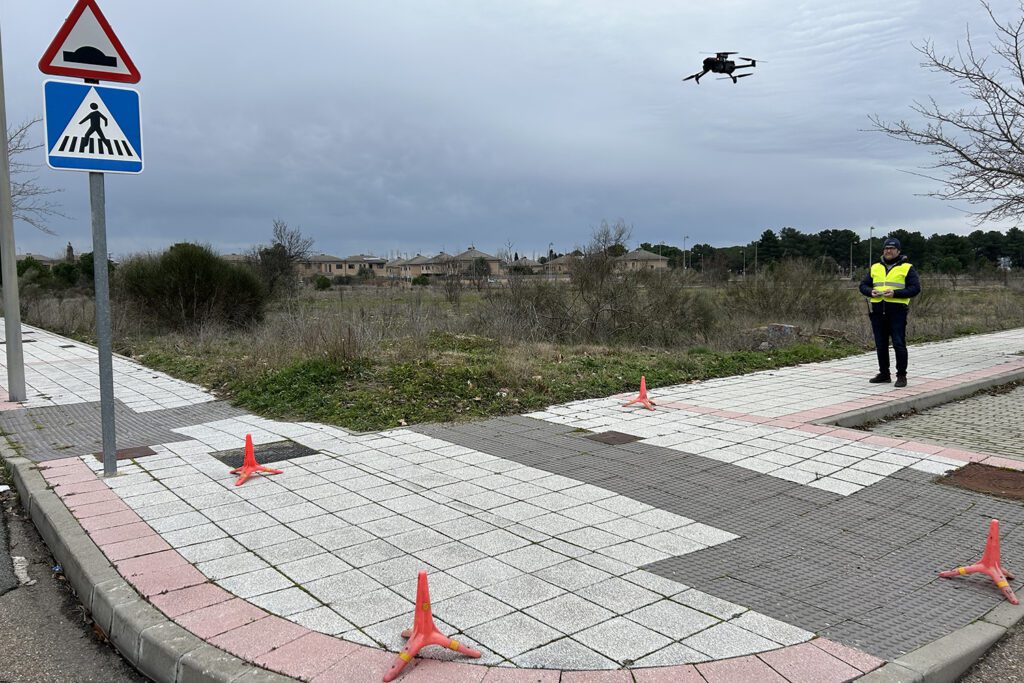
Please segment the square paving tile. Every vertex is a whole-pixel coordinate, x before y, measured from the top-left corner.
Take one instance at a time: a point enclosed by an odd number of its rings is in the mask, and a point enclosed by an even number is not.
[[[502,529],[496,529],[486,533],[464,539],[462,542],[489,556],[493,556],[529,545],[529,541],[523,538]]]
[[[574,560],[570,560],[535,572],[536,576],[555,585],[570,591],[577,591],[585,587],[596,584],[611,578],[611,574],[588,564]]]
[[[383,540],[378,539],[337,549],[332,553],[354,567],[361,567],[405,555],[404,551]]]
[[[225,578],[219,579],[217,584],[234,595],[247,599],[262,594],[294,587],[294,582],[272,567],[261,569]]]
[[[306,583],[304,588],[320,600],[327,603],[335,603],[362,594],[375,591],[384,588],[381,584],[358,570],[353,570],[340,574],[327,577]]]
[[[512,607],[480,591],[471,591],[448,599],[434,602],[433,607],[434,614],[440,619],[452,625],[461,630],[465,630],[484,623],[514,611]]]
[[[478,550],[458,541],[455,541],[418,552],[417,556],[429,564],[440,569],[445,570],[483,558],[484,554]]]
[[[565,561],[565,556],[542,546],[534,544],[501,554],[495,558],[500,561],[513,566],[524,572],[534,572]]]
[[[412,615],[414,611],[414,603],[398,595],[389,589],[385,588],[361,594],[331,603],[330,606],[344,618],[360,628],[401,615]]]
[[[683,640],[682,644],[705,654],[714,659],[722,659],[752,654],[778,648],[778,644],[768,639],[727,623],[722,623]]]
[[[675,602],[668,600],[662,600],[629,613],[628,618],[648,628],[667,636],[673,640],[679,640],[694,634],[715,624],[722,623],[718,619]]]
[[[266,610],[271,613],[286,617],[296,613],[306,611],[323,604],[301,589],[295,586],[282,590],[270,592],[250,598],[250,602]]]
[[[352,569],[350,565],[334,555],[329,553],[317,555],[277,565],[277,569],[299,584],[343,573]]]
[[[518,569],[493,558],[485,557],[485,558],[450,569],[447,573],[472,586],[482,588],[514,577],[523,573]]]
[[[564,594],[550,600],[532,606],[524,610],[528,614],[534,617],[565,634],[570,635],[601,622],[612,619],[616,614],[574,594]]]
[[[482,589],[487,593],[518,609],[522,609],[529,606],[564,594],[564,590],[529,574],[525,574],[486,587]]]
[[[528,668],[547,668],[551,666],[551,662],[558,662],[560,667],[569,670],[604,670],[619,669],[619,664],[615,662],[570,638],[566,637],[515,657],[511,660],[519,667]]]
[[[321,606],[302,612],[290,615],[289,619],[312,630],[330,635],[336,635],[352,629],[353,625],[329,607]]]
[[[573,638],[590,648],[622,664],[630,664],[647,655],[666,646],[671,642],[669,638],[622,617],[618,617],[601,623],[575,634]]]
[[[578,595],[618,614],[624,614],[661,600],[662,596],[617,577],[599,583],[585,587],[577,591]]]
[[[510,658],[532,649],[542,646],[562,637],[562,634],[548,626],[520,612],[513,613],[467,629],[467,634],[503,657]]]

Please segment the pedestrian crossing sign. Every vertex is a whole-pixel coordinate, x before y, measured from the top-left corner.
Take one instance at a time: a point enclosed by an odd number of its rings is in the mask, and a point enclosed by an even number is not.
[[[139,93],[135,89],[49,80],[44,83],[44,121],[47,164],[53,169],[99,172],[126,173],[141,173],[143,168],[141,122]]]

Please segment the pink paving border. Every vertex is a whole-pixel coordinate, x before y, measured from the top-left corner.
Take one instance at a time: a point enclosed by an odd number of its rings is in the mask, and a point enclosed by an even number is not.
[[[927,381],[904,389],[894,389],[883,394],[846,401],[827,407],[802,411],[775,418],[679,402],[666,401],[657,403],[658,407],[672,408],[694,413],[739,420],[750,423],[798,430],[820,435],[825,435],[877,445],[897,448],[929,455],[936,455],[964,462],[976,462],[1003,468],[1024,471],[1024,461],[986,452],[947,447],[935,444],[882,436],[863,431],[812,422],[855,410],[887,403],[894,399],[909,397],[954,386],[968,380],[987,378],[1024,368],[1024,360],[1014,359],[1005,363],[947,378]],[[655,390],[651,390],[651,398],[656,400]]]
[[[174,550],[80,459],[75,457],[39,464],[42,475],[124,579],[170,619],[203,640],[246,661],[296,679],[318,683],[377,683],[394,661],[395,653],[356,644],[311,630],[265,611],[217,586]],[[772,681],[799,683],[838,683],[856,678],[885,664],[884,660],[821,637],[804,643],[754,655],[698,664],[609,671],[567,671],[497,667],[416,658],[397,680],[418,683],[758,683]]]

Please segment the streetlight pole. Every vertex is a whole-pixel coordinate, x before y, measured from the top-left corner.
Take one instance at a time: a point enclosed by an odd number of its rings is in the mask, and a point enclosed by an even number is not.
[[[13,208],[9,168],[9,156],[4,91],[2,53],[0,56],[0,253],[3,288],[5,342],[7,365],[7,384],[8,400],[16,403],[27,399],[22,340],[22,336],[18,288],[16,254],[13,224]]]
[[[741,276],[744,281],[745,279],[745,250],[741,250],[742,262],[742,267]]]
[[[849,276],[852,281],[853,278],[853,250],[854,244],[852,241],[850,245],[849,268]]]
[[[867,268],[869,269],[871,268],[873,245],[873,226],[870,226],[869,231],[869,249],[867,263]]]
[[[687,249],[686,245],[689,238],[689,235],[684,235],[683,252],[683,264],[684,272],[687,268]]]

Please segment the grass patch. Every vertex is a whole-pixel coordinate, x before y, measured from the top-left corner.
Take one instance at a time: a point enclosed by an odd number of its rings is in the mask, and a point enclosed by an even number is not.
[[[645,351],[591,347],[561,348],[544,345],[505,347],[490,340],[453,335],[434,335],[420,356],[402,361],[397,349],[393,358],[361,358],[353,360],[299,359],[274,369],[239,363],[234,344],[204,348],[202,353],[172,354],[152,349],[136,355],[145,365],[211,388],[237,405],[258,414],[277,419],[316,421],[358,431],[366,431],[424,422],[442,422],[520,413],[558,403],[636,390],[643,374],[651,388],[842,357],[862,350],[843,343],[805,343],[774,351],[714,352],[702,348],[689,352]]]

